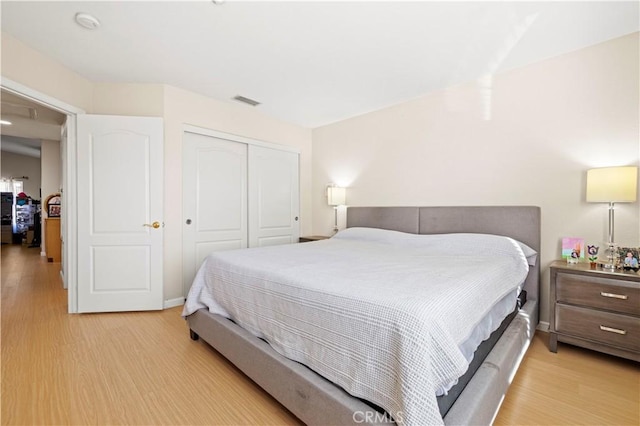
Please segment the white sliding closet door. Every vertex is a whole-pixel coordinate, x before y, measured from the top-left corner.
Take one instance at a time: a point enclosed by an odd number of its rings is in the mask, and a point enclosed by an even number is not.
[[[246,144],[184,131],[183,144],[183,275],[185,290],[187,291],[199,267],[206,256],[215,251],[243,248],[248,247],[247,214],[247,148]]]
[[[299,173],[298,169],[299,157],[297,153],[252,145],[249,148],[249,247],[256,247],[293,243],[297,243],[299,238]]]

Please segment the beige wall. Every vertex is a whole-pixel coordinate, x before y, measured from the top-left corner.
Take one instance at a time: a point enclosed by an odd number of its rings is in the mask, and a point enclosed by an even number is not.
[[[46,242],[45,219],[47,216],[46,206],[44,204],[48,196],[59,192],[62,187],[62,167],[60,147],[60,141],[48,140],[41,140],[41,159],[40,157],[41,174],[42,212],[41,217],[41,242],[42,252],[45,252]]]
[[[2,31],[1,36],[1,60],[0,65],[2,77],[9,79],[83,110],[91,111],[93,91],[93,86],[91,82],[51,59]]]
[[[121,84],[97,83],[93,85],[92,114],[136,116],[162,117],[164,114],[164,86],[160,84]]]
[[[42,140],[41,151],[41,185],[43,202],[49,195],[60,192],[62,185],[62,174],[60,146],[60,141]]]
[[[585,203],[586,169],[614,165],[638,165],[640,157],[638,39],[638,33],[494,76],[490,91],[481,89],[481,83],[472,82],[430,94],[405,103],[313,130],[313,233],[329,234],[333,221],[332,212],[323,195],[326,184],[332,182],[347,186],[347,204],[355,206],[376,205],[536,205],[542,207],[542,240],[541,259],[543,286],[541,315],[543,322],[548,320],[548,264],[560,256],[560,241],[563,236],[583,237],[592,244],[606,240],[607,210],[606,205]],[[637,203],[619,204],[616,213],[617,242],[640,246],[640,211]],[[487,103],[490,107],[490,119],[484,120]]]
[[[2,151],[1,156],[0,177],[5,178],[27,176],[29,179],[23,179],[23,184],[24,192],[34,200],[40,200],[41,174],[40,165],[41,163],[40,158]]]

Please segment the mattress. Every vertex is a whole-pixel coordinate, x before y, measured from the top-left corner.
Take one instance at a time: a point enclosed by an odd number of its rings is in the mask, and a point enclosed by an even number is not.
[[[452,236],[416,235],[385,231],[352,228],[327,241],[300,245],[217,253],[207,259],[197,276],[185,306],[184,316],[204,307],[210,311],[230,318],[255,335],[268,341],[276,351],[291,359],[301,362],[354,395],[373,402],[389,412],[399,424],[442,423],[435,396],[436,392],[443,391],[465,372],[469,363],[461,349],[486,314],[508,297],[512,297],[502,317],[512,310],[517,292],[528,271],[525,255],[516,242],[505,237],[456,234]]]

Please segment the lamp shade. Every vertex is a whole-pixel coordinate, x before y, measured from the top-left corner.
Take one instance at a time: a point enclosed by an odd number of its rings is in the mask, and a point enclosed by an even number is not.
[[[346,189],[342,187],[328,187],[327,192],[328,205],[335,206],[342,205],[346,205]]]
[[[633,166],[625,166],[621,167],[612,167],[592,169],[588,170],[587,176],[586,202],[632,202],[636,201],[637,193],[638,168]]]

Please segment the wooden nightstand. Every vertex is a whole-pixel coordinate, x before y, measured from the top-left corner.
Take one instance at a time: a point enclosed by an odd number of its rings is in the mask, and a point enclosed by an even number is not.
[[[303,236],[305,237],[300,237],[299,240],[300,243],[307,242],[309,242],[323,240],[331,238],[327,236]]]
[[[552,263],[550,270],[550,350],[557,353],[557,342],[559,341],[638,361],[640,361],[640,275],[634,272],[608,272],[601,269],[590,270],[589,264],[568,265],[565,261],[557,261]]]

